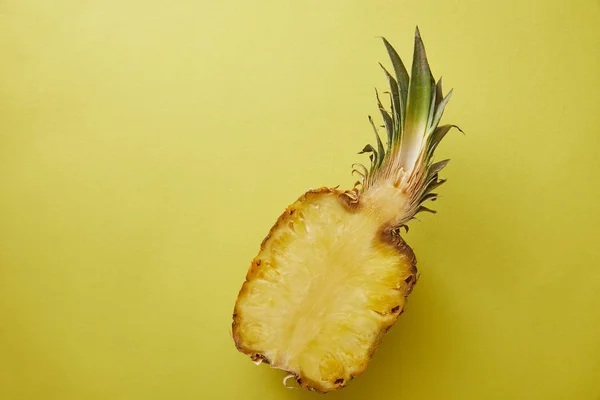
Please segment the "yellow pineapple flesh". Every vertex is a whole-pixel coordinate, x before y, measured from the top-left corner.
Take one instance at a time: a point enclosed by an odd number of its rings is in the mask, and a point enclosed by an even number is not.
[[[322,391],[327,391],[342,385],[363,371],[384,330],[392,325],[404,308],[406,299],[416,280],[414,255],[398,236],[381,228],[377,221],[351,208],[342,192],[326,189],[306,193],[282,215],[254,260],[240,294],[240,299],[235,311],[234,337],[239,348],[257,359],[266,359],[275,367],[288,371],[298,377],[300,384]]]
[[[432,190],[444,182],[437,175],[448,161],[432,163],[433,150],[453,125],[437,126],[449,96],[442,97],[441,81],[436,85],[431,75],[420,36],[417,29],[411,79],[393,48],[384,40],[394,68],[396,78],[384,70],[390,84],[391,114],[386,111],[377,97],[388,139],[385,150],[375,127],[376,148],[369,145],[362,151],[370,153],[371,168],[359,165],[353,170],[362,178],[352,190],[327,189],[309,190],[285,210],[262,243],[259,253],[252,262],[234,308],[232,333],[237,348],[257,363],[263,362],[285,371],[306,389],[327,392],[344,386],[354,377],[362,373],[386,332],[395,322],[405,308],[406,300],[417,280],[416,260],[413,252],[400,235],[400,229],[420,211],[431,211],[421,204],[437,197]]]

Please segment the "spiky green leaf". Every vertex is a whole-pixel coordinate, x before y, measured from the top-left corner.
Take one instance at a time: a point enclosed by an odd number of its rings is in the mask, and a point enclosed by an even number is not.
[[[392,116],[394,124],[392,145],[394,146],[398,144],[402,135],[402,128],[403,121],[400,112],[402,108],[397,82],[382,64],[379,64],[383,70],[389,85],[390,89],[392,104]]]
[[[427,151],[427,160],[432,158],[435,150],[441,141],[449,131],[450,129],[455,128],[462,132],[463,132],[458,126],[451,124],[446,125],[438,126],[433,132],[429,138],[429,143],[426,145],[428,146]]]
[[[377,166],[380,166],[383,160],[385,153],[385,151],[381,140],[376,127],[371,116],[368,117],[368,118],[371,125],[373,129],[376,140],[377,146],[377,152],[380,156],[377,160]]]
[[[430,122],[429,129],[435,129],[439,123],[443,114],[446,105],[452,96],[454,90],[450,90],[449,92],[443,99],[436,108],[435,110],[435,114],[432,121]]]
[[[364,146],[364,147],[358,154],[370,153],[375,152],[375,149],[371,146],[373,145],[368,144]]]
[[[428,63],[424,46],[417,27],[415,36],[414,53],[413,58],[411,78],[409,84],[406,117],[400,155],[403,167],[407,170],[412,169],[420,151],[422,142],[426,132],[429,114],[433,93],[434,81]]]
[[[376,90],[377,105],[382,116],[383,121],[387,136],[387,150],[389,151],[391,148],[394,136],[394,129],[392,117],[390,115],[385,109],[381,102],[378,91]]]
[[[401,105],[399,112],[401,117],[401,128],[405,118],[406,108],[408,92],[409,80],[409,76],[407,70],[404,65],[400,57],[396,51],[386,39],[382,38],[393,66],[396,77],[396,79],[399,89]]]
[[[441,76],[436,85],[436,102],[435,106],[437,110],[437,108],[439,104],[443,99],[444,98],[443,93],[442,84],[442,80]]]
[[[436,212],[438,211],[433,210],[421,205],[417,210],[415,214],[422,212],[428,212],[434,214],[438,213]]]
[[[427,176],[430,177],[434,176],[434,175],[439,173],[450,161],[449,159],[445,159],[445,160],[440,161],[433,164],[428,168],[428,172]]]
[[[426,127],[430,127],[434,118],[436,108],[435,105],[437,101],[437,98],[436,87],[432,88],[432,93],[427,122]],[[429,129],[426,129],[427,133]]]
[[[424,189],[422,194],[424,195],[429,193],[434,190],[441,185],[446,182],[446,179],[439,179],[438,181],[438,176],[436,173],[435,176],[430,179]]]
[[[434,201],[436,200],[438,195],[435,193],[430,193],[423,195],[420,200],[420,204],[422,204],[428,201]]]

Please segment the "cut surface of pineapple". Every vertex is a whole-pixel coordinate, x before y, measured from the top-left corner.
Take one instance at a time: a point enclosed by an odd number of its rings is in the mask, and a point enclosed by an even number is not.
[[[263,360],[294,375],[301,386],[321,391],[328,391],[344,385],[353,377],[362,373],[384,333],[397,319],[416,280],[416,267],[413,253],[392,229],[383,229],[378,218],[373,215],[378,210],[356,210],[346,200],[342,192],[330,188],[308,192],[284,212],[263,243],[261,250],[253,262],[239,296],[234,315],[233,336],[239,349],[257,360]]]

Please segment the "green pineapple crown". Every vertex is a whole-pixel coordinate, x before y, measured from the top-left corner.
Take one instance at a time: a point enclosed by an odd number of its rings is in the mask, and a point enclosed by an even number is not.
[[[447,165],[449,159],[433,163],[433,155],[438,145],[451,128],[461,129],[454,125],[439,125],[445,107],[452,95],[452,90],[444,97],[441,77],[436,83],[429,67],[423,42],[417,26],[415,35],[413,60],[410,77],[397,52],[386,39],[382,38],[393,66],[394,76],[380,63],[389,84],[390,107],[389,111],[383,106],[379,94],[376,89],[376,100],[387,136],[387,145],[384,146],[372,117],[368,116],[376,138],[376,146],[366,145],[359,154],[369,153],[371,164],[369,169],[358,163],[353,165],[353,171],[362,178],[348,194],[351,199],[358,201],[360,195],[383,181],[391,181],[393,185],[406,193],[409,198],[408,205],[403,223],[413,218],[416,213],[423,211],[436,212],[422,205],[426,202],[437,198],[437,194],[432,191],[446,181],[438,178],[438,173]]]

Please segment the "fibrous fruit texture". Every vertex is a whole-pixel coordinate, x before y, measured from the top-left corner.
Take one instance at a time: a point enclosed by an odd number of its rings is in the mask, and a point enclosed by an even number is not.
[[[401,235],[401,230],[420,211],[434,212],[422,204],[436,199],[435,189],[444,182],[437,175],[449,160],[433,162],[433,154],[438,144],[454,125],[438,125],[451,94],[443,95],[441,80],[436,84],[430,70],[421,38],[417,28],[410,76],[394,48],[383,39],[393,67],[393,75],[382,66],[389,85],[390,107],[385,109],[377,92],[376,98],[387,140],[384,146],[374,121],[369,117],[375,136],[375,145],[367,145],[360,153],[369,153],[370,167],[355,163],[352,171],[361,178],[351,190],[323,188],[308,191],[285,210],[262,243],[259,253],[252,262],[234,308],[232,334],[237,348],[257,363],[263,362],[288,372],[303,388],[324,392],[338,389],[363,372],[385,334],[405,308],[406,300],[417,280],[416,257]]]

